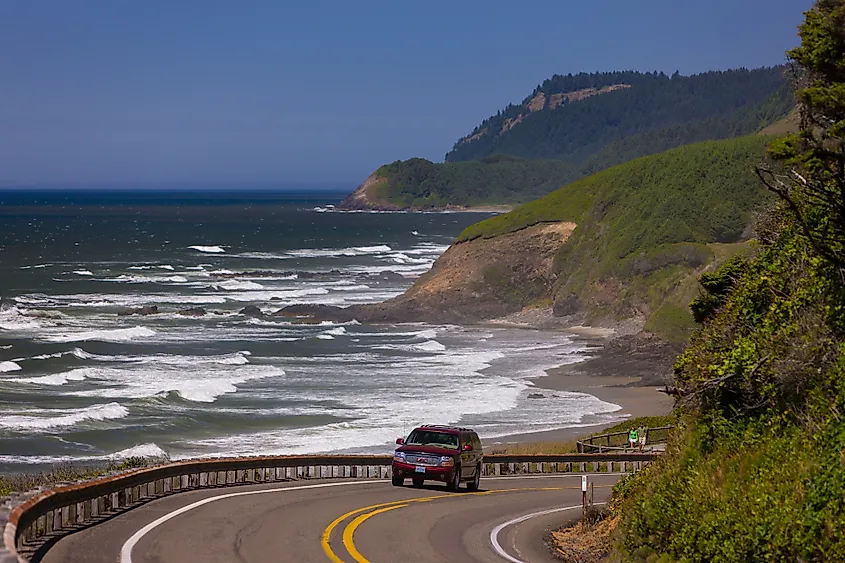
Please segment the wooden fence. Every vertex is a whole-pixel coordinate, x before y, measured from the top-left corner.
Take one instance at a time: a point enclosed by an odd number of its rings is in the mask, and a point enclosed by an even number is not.
[[[577,441],[577,449],[579,453],[600,453],[618,451],[632,451],[638,448],[630,448],[629,437],[629,431],[616,432],[592,436]],[[645,445],[660,443],[665,443],[668,437],[669,432],[674,426],[665,426],[661,427],[649,428],[644,429],[646,438]]]

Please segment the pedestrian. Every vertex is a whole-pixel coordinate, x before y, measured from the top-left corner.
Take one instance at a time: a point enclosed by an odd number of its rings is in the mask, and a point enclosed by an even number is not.
[[[647,436],[647,432],[646,428],[642,426],[638,428],[638,436],[639,450],[642,451],[646,445]]]
[[[631,429],[629,432],[629,444],[632,449],[637,447],[637,445],[639,442],[639,437],[637,429]]]

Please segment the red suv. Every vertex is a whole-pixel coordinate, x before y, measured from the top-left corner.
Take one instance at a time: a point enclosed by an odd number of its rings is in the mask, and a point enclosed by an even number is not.
[[[396,442],[400,446],[395,450],[392,466],[392,482],[394,486],[403,486],[405,478],[410,478],[415,486],[421,486],[425,480],[434,480],[447,483],[449,490],[458,491],[461,482],[466,482],[468,491],[478,491],[482,468],[483,458],[482,444],[476,433],[472,429],[447,426],[423,425],[412,431],[405,440],[399,438]]]

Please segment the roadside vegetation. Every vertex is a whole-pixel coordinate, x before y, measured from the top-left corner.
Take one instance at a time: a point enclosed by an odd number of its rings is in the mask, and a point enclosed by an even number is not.
[[[106,464],[94,466],[70,463],[61,463],[46,471],[27,473],[17,473],[6,475],[0,475],[0,497],[8,495],[13,492],[26,492],[39,487],[50,487],[62,482],[75,482],[81,480],[86,480],[128,470],[149,467],[159,464],[167,460],[143,457],[131,457],[124,459],[111,461]]]
[[[674,367],[680,431],[674,434],[664,457],[618,487],[612,514],[617,520],[614,558],[629,561],[845,561],[845,343],[845,159],[845,0],[818,0],[800,29],[801,46],[787,53],[794,62],[802,131],[770,144],[770,164],[759,168],[760,182],[777,196],[778,205],[758,223],[758,240],[753,256],[731,261],[701,281],[706,293],[692,306],[701,325]]]

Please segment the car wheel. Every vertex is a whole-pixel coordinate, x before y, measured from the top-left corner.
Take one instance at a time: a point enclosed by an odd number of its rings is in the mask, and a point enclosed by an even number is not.
[[[400,476],[395,476],[395,474],[392,478],[392,485],[395,486],[403,486],[404,484],[404,478]]]
[[[447,486],[448,490],[456,492],[460,489],[461,475],[461,469],[458,465],[455,468],[453,477]]]
[[[478,491],[479,489],[480,481],[481,467],[482,466],[478,465],[475,471],[475,475],[473,481],[467,484],[467,489],[470,491]]]
[[[424,482],[424,478],[415,477],[411,479],[414,487],[421,487]]]

